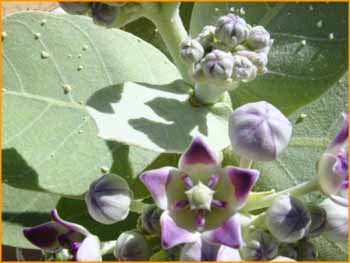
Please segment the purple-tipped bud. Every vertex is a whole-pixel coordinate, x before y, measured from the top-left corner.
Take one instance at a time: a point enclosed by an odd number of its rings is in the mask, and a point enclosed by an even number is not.
[[[70,14],[77,15],[83,15],[87,13],[91,8],[91,2],[60,2],[59,4],[62,9],[66,12]]]
[[[276,239],[268,233],[262,230],[257,230],[252,234],[245,240],[246,244],[241,250],[242,256],[245,260],[252,261],[266,261],[271,259],[277,256],[278,250],[278,243]]]
[[[202,45],[202,46],[205,50],[210,48],[214,42],[215,32],[216,29],[215,26],[205,26],[195,39]]]
[[[202,46],[197,40],[193,39],[188,39],[184,41],[183,41],[181,45],[180,54],[183,60],[188,63],[195,63],[199,61],[204,55],[204,50]]]
[[[256,78],[257,74],[257,67],[247,58],[243,56],[238,55],[234,55],[233,58],[233,62],[232,79],[236,81],[248,82],[253,80]]]
[[[268,102],[260,101],[261,102],[249,103],[244,105],[236,109],[231,115],[229,121],[229,135],[233,149],[238,155],[246,159],[262,161],[268,161],[275,160],[287,146],[291,137],[292,131],[292,126],[288,119],[276,108]]]
[[[272,41],[270,38],[270,35],[263,26],[255,26],[250,30],[249,35],[247,40],[247,44],[248,44],[250,48],[257,50],[263,49],[270,46]]]
[[[119,11],[118,7],[111,6],[104,3],[98,2],[94,2],[92,5],[92,17],[94,22],[98,25],[109,27],[113,26],[117,20]]]
[[[232,75],[233,65],[233,57],[231,53],[222,51],[220,50],[213,50],[213,51],[207,54],[201,61],[201,67],[203,71],[205,76],[208,78],[226,80],[226,79],[230,79]]]
[[[159,234],[160,232],[160,218],[162,211],[163,210],[159,209],[156,205],[148,205],[143,211],[141,217],[141,225],[143,230],[150,234]]]
[[[305,237],[309,230],[311,223],[311,217],[309,212],[302,202],[295,198],[290,196],[282,196],[274,201],[271,207],[267,210],[266,215],[266,220],[267,226],[272,235],[280,241],[287,243],[292,243],[300,240]]]
[[[112,224],[123,220],[128,216],[131,199],[131,193],[128,186],[127,182],[122,178],[116,175],[112,174],[106,174],[101,177],[92,183],[85,197],[85,201],[88,209],[88,211],[91,217],[100,223],[105,224]]]
[[[224,16],[219,17],[218,21],[217,21],[215,34],[217,39],[225,44],[230,48],[233,48],[239,44],[243,41],[247,39],[248,35],[249,35],[250,27],[243,18],[233,14],[229,14]]]
[[[116,242],[116,246],[114,252],[115,257],[120,261],[146,261],[149,259],[151,250],[142,234],[136,231],[128,231],[121,234],[118,238]]]
[[[259,53],[252,51],[247,50],[243,50],[234,53],[234,56],[237,55],[245,57],[248,59],[256,66],[258,75],[259,74],[263,74],[267,72],[268,71],[266,67],[268,60],[267,54],[264,52],[259,52]]]

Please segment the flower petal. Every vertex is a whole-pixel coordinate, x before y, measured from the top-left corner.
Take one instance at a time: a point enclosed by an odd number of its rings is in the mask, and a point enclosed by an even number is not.
[[[343,113],[343,124],[342,128],[335,137],[331,143],[328,147],[327,152],[332,152],[330,153],[336,154],[340,149],[347,139],[348,137],[348,115],[345,113]]]
[[[162,245],[164,249],[168,249],[173,247],[179,244],[186,243],[195,242],[198,238],[198,234],[190,232],[182,228],[178,227],[171,217],[169,216],[168,212],[164,212],[161,216],[160,220],[161,228],[161,233]]]
[[[220,164],[220,161],[216,153],[211,150],[208,145],[204,142],[202,138],[198,136],[193,139],[190,145],[187,149],[182,155],[179,161],[179,169],[182,170],[186,170],[186,167],[192,165],[197,164],[212,165],[216,166]]]
[[[23,233],[24,235],[31,243],[40,248],[50,252],[54,252],[58,251],[61,247],[61,246],[58,240],[58,236],[66,231],[64,227],[59,224],[55,222],[50,222],[42,224],[32,227],[28,227],[24,228]]]
[[[201,261],[202,259],[202,242],[200,238],[194,242],[185,244],[181,250],[179,260],[182,261]]]
[[[238,249],[235,249],[222,245],[219,250],[217,256],[216,261],[241,261],[241,258]]]
[[[240,248],[241,245],[243,241],[242,240],[241,229],[239,220],[239,216],[240,215],[236,214],[224,222],[221,227],[218,228],[214,230],[203,233],[203,237],[208,241],[212,243],[217,244],[223,245],[236,249]]]
[[[326,152],[321,157],[318,163],[318,175],[319,183],[321,188],[324,193],[330,196],[331,195],[337,194],[337,193],[340,189],[343,180],[342,176],[334,172],[334,165],[336,164],[337,158],[332,154],[330,154]]]
[[[234,194],[236,201],[235,205],[237,209],[241,208],[245,203],[247,199],[249,193],[256,182],[258,180],[260,173],[259,171],[252,169],[247,169],[231,166],[227,166],[226,168],[225,166],[226,172],[234,188]]]
[[[79,248],[75,256],[76,261],[102,261],[102,258],[100,248],[100,243],[99,238],[93,235],[89,235],[84,239]]]
[[[163,168],[147,171],[143,173],[140,177],[141,181],[143,182],[150,192],[154,200],[158,207],[162,209],[166,209],[168,204],[168,202],[166,194],[166,186],[170,178],[171,171],[176,169],[172,167],[163,167]]]
[[[63,220],[58,214],[57,210],[55,209],[54,208],[51,212],[51,216],[53,221],[54,221],[68,230],[68,231],[71,230],[71,231],[79,233],[85,236],[91,235],[89,231],[87,229],[80,225]]]

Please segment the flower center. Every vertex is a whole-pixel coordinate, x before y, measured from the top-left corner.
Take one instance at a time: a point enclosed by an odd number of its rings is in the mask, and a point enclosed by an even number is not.
[[[215,191],[211,189],[207,186],[200,182],[199,183],[184,193],[186,194],[192,210],[199,210],[201,209],[210,211],[211,205]]]

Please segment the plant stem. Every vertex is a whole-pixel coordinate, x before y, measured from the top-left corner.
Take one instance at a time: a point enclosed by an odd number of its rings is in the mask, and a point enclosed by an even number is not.
[[[194,92],[195,96],[201,103],[208,104],[213,104],[219,100],[222,96],[226,90],[225,88],[220,88],[220,86],[213,86],[208,84],[204,84],[196,83]]]
[[[252,165],[253,161],[248,159],[246,159],[242,157],[240,159],[240,164],[239,164],[241,168],[245,168],[250,169]]]
[[[162,3],[160,11],[156,14],[153,14],[146,16],[148,18],[154,23],[158,30],[160,34],[174,61],[184,80],[191,83],[187,73],[188,69],[187,65],[185,64],[180,55],[180,46],[183,41],[188,37],[188,35],[184,26],[181,18],[179,14],[179,5],[174,7],[174,3]],[[166,6],[170,4],[172,6]]]
[[[273,194],[262,198],[259,200],[255,200],[247,203],[243,210],[247,212],[268,207],[272,205],[273,201],[283,195],[290,195],[295,197],[310,193],[311,192],[319,190],[318,184],[318,180],[310,180],[310,181],[302,183],[298,185],[293,187]]]
[[[132,200],[130,206],[130,211],[133,212],[141,214],[142,213],[144,209],[148,204],[143,203],[141,199],[137,199],[139,200]]]
[[[113,253],[113,252],[116,247],[116,241],[114,240],[112,241],[107,241],[102,243],[101,248],[101,254],[104,255],[108,254]]]

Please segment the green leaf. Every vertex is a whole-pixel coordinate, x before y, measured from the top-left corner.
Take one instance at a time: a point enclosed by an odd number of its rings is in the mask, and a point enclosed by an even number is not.
[[[205,25],[214,24],[219,16],[232,12],[232,7],[238,15],[241,9],[245,11],[244,17],[249,24],[265,26],[275,40],[269,55],[268,73],[247,84],[241,84],[239,88],[231,93],[233,108],[252,101],[265,100],[270,102],[287,114],[291,113],[302,106],[317,98],[337,81],[347,69],[347,26],[348,16],[346,3],[231,3],[196,3],[193,12],[191,22],[191,35],[196,36]],[[322,28],[317,27],[318,21],[322,21]],[[330,33],[334,34],[334,39],[330,39]],[[306,39],[306,45],[301,44]]]
[[[50,212],[56,205],[60,197],[56,195],[46,193],[24,190],[12,187],[3,183],[2,186],[2,198],[3,202],[2,207],[2,244],[22,248],[37,248],[30,243],[23,235],[23,228],[26,227],[33,226],[50,221]]]
[[[253,167],[261,171],[262,176],[254,190],[261,191],[274,189],[279,190],[283,190],[287,188],[309,180],[316,176],[316,163],[324,151],[328,144],[342,126],[342,118],[341,113],[347,111],[347,74],[333,87],[317,100],[294,113],[290,118],[294,123],[302,113],[307,115],[303,122],[294,125],[292,139],[287,149],[277,161],[271,162],[258,162],[254,163]],[[335,244],[323,238],[318,238],[316,242],[320,260],[327,260],[331,261],[338,260],[347,260],[347,249],[343,249],[340,245]],[[309,196],[308,200],[316,202],[323,198],[318,194]]]
[[[89,214],[84,200],[77,200],[62,198],[57,205],[57,209],[60,216],[65,220],[79,224],[83,226],[87,229],[93,234],[97,235],[101,241],[105,241],[116,240],[121,233],[128,230],[135,228],[138,217],[138,215],[134,213],[129,213],[128,217],[124,220],[120,222],[114,224],[108,225],[102,224],[95,221],[91,218]]]
[[[209,107],[193,107],[189,101],[189,89],[182,81],[177,81],[166,85],[155,85],[127,82],[123,84],[108,87],[97,92],[87,101],[88,107],[88,111],[96,123],[99,131],[99,136],[108,140],[113,140],[131,145],[137,146],[157,152],[180,153],[186,149],[194,136],[199,134],[206,138],[207,142],[216,150],[221,150],[229,144],[227,133],[228,128],[227,123],[228,115],[231,111],[230,107],[224,103]],[[124,109],[132,109],[127,111]]]
[[[96,134],[96,128],[83,105],[89,96],[101,88],[128,80],[159,84],[167,83],[179,79],[179,73],[173,64],[158,50],[131,34],[118,30],[110,30],[94,25],[89,18],[69,15],[56,15],[38,12],[24,12],[5,17],[3,21],[3,30],[8,33],[3,42],[3,146],[3,178],[12,186],[28,189],[46,191],[67,195],[80,195],[85,192],[91,181],[99,176],[101,167],[111,167],[114,161],[128,160],[132,172],[137,174],[155,159],[159,154],[144,151],[136,147],[126,147],[117,143],[107,145]]]

